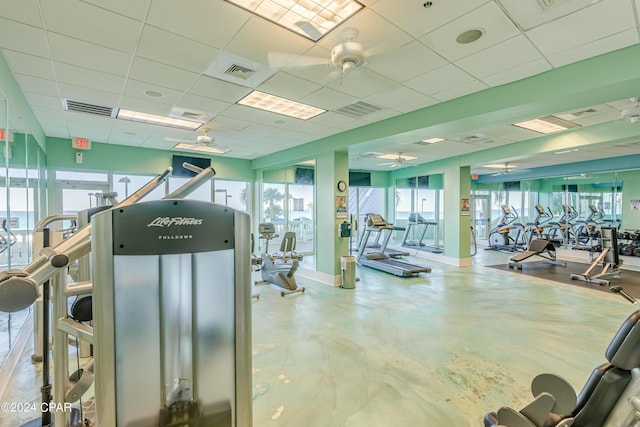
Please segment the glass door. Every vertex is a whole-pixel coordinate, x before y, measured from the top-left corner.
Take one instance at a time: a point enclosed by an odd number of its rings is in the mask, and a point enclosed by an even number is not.
[[[94,207],[101,206],[105,203],[100,195],[109,191],[109,187],[108,183],[75,181],[58,181],[56,184],[55,201],[53,212],[60,214],[74,214],[80,211]]]
[[[491,198],[489,194],[479,194],[477,191],[472,197],[471,210],[472,208],[471,216],[473,221],[471,225],[474,227],[475,233],[477,239],[487,240],[491,226],[491,215],[490,202]]]

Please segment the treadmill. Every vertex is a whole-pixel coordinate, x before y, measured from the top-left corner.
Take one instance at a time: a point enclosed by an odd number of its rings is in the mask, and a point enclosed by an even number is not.
[[[380,232],[386,229],[391,231],[394,227],[388,223],[381,215],[375,214],[370,214],[367,221],[367,226],[365,230],[359,246],[357,260],[358,264],[362,265],[402,277],[416,276],[420,273],[426,273],[431,272],[431,268],[417,265],[393,259],[383,252],[365,252],[369,238],[372,232]]]
[[[408,251],[387,248],[393,231],[404,231],[405,228],[392,225],[394,224],[387,223],[387,227],[371,230],[375,237],[374,241],[367,241],[365,249],[370,253],[372,249],[375,252],[381,252],[393,258],[402,257],[410,255]],[[365,222],[369,223],[369,216],[378,214],[367,214],[365,218]],[[365,237],[364,233],[359,243],[360,245]]]
[[[410,213],[407,226],[403,237],[402,246],[404,247],[413,248],[434,253],[442,253],[443,249],[435,244],[433,246],[425,244],[423,241],[429,226],[437,227],[438,223],[434,221],[427,220],[418,213]],[[411,228],[422,224],[424,227],[418,240],[409,240],[410,232]]]

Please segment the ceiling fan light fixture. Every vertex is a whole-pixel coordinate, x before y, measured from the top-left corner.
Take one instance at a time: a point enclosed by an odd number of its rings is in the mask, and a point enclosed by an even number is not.
[[[205,145],[197,145],[186,143],[177,143],[173,148],[178,150],[198,152],[202,153],[213,154],[225,154],[231,151],[230,149],[226,149],[226,150],[218,148]]]
[[[329,1],[289,0],[266,0],[262,1],[248,0],[224,0],[307,38],[315,42],[356,13],[364,8],[363,4],[355,0]]]

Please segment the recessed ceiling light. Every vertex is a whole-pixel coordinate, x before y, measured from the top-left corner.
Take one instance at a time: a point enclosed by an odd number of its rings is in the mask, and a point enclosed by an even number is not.
[[[435,138],[425,139],[421,141],[424,142],[429,143],[431,144],[440,142],[445,140],[444,138],[434,137]]]
[[[212,154],[223,154],[227,153],[231,151],[230,149],[226,149],[226,150],[214,147],[203,145],[198,145],[186,143],[177,143],[173,148],[175,149],[189,151],[200,152]]]
[[[512,124],[515,126],[534,131],[540,133],[547,134],[574,128],[581,127],[573,122],[571,122],[551,115],[522,122]]]
[[[199,122],[156,115],[124,109],[119,109],[116,118],[126,120],[175,128],[189,130],[196,130],[204,124]]]
[[[158,91],[150,90],[145,90],[144,93],[147,96],[154,98],[163,98],[164,96],[164,94]]]
[[[313,106],[293,101],[273,95],[258,91],[253,91],[236,103],[243,105],[299,119],[306,120],[328,111]]]
[[[468,44],[476,41],[483,36],[483,31],[479,29],[473,29],[465,31],[457,36],[456,41],[460,44]]]
[[[262,1],[250,0],[225,0],[227,1],[305,37],[317,41],[327,33],[364,7],[360,2],[353,0],[266,0]]]

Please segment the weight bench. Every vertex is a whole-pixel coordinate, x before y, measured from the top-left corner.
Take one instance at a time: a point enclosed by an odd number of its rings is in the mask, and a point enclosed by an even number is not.
[[[580,280],[588,283],[592,283],[606,286],[610,285],[610,278],[616,279],[620,279],[620,267],[624,261],[619,258],[619,253],[617,237],[617,229],[613,227],[603,227],[601,229],[601,238],[602,251],[599,255],[582,274],[571,274],[570,278],[573,280]],[[602,267],[601,273],[592,274],[600,263]]]
[[[566,262],[557,260],[556,257],[556,250],[554,245],[548,241],[543,239],[535,239],[530,243],[528,251],[519,254],[510,258],[509,264],[509,268],[513,268],[522,269],[522,265],[521,262],[533,256],[537,256],[543,258],[543,262],[556,265],[566,266]]]

